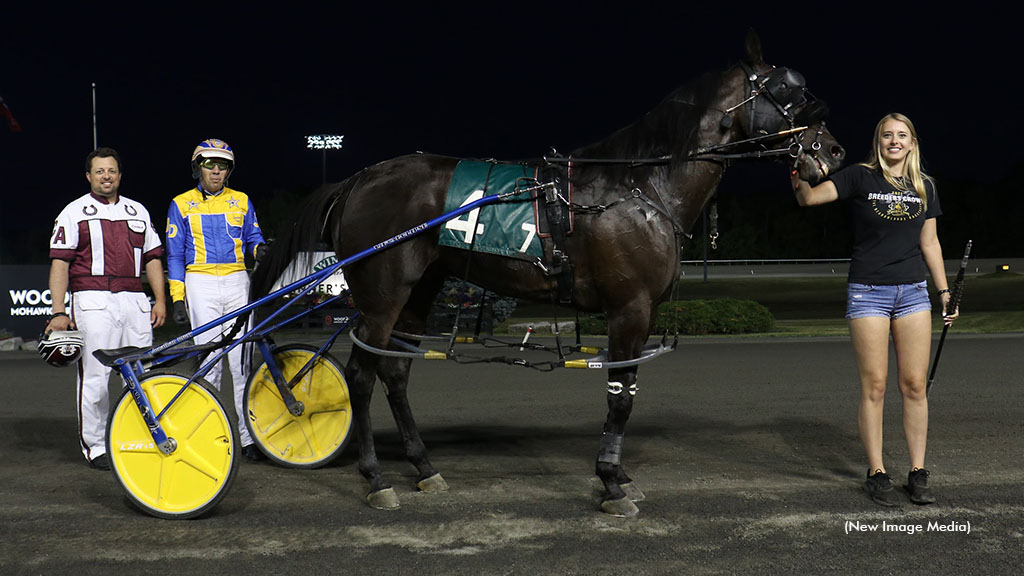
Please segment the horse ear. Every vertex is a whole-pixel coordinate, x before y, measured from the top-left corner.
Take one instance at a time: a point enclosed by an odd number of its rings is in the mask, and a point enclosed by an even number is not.
[[[761,41],[757,33],[752,28],[748,30],[746,38],[746,49],[748,61],[753,65],[757,66],[764,64],[764,60]]]

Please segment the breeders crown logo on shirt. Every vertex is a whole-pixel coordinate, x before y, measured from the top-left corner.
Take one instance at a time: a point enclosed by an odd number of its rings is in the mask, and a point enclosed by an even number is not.
[[[923,205],[920,198],[913,192],[897,192],[883,193],[879,192],[869,194],[868,199],[872,204],[873,211],[883,218],[894,221],[903,221],[915,218],[923,212]]]

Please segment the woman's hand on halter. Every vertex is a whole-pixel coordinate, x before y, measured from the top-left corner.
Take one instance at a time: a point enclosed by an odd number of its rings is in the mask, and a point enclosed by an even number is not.
[[[791,173],[791,181],[797,201],[800,206],[812,206],[829,203],[838,199],[838,192],[834,184],[829,180],[825,180],[816,186],[811,187],[809,183],[801,179],[798,172],[795,168]]]

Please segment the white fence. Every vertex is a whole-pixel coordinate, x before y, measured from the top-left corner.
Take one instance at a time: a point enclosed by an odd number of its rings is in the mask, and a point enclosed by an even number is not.
[[[810,277],[833,276],[846,277],[849,266],[849,259],[751,259],[747,260],[683,260],[681,278],[685,280],[735,277]],[[1005,265],[1009,272],[1024,273],[1024,258],[1008,258],[1004,259],[985,259],[969,260],[967,274],[986,274],[1001,271]],[[961,263],[960,259],[946,259],[945,266],[947,275],[953,276],[958,272]]]

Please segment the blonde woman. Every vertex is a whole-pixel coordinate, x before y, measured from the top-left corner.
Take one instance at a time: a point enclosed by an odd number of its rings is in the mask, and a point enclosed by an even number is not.
[[[935,222],[941,211],[933,180],[922,172],[918,135],[909,117],[896,113],[883,117],[876,126],[872,153],[867,162],[846,168],[814,187],[792,175],[796,198],[801,206],[815,206],[842,199],[849,205],[854,231],[854,246],[848,278],[847,319],[862,387],[857,422],[869,465],[864,488],[875,503],[885,506],[899,506],[899,499],[883,461],[883,406],[887,379],[890,336],[894,346],[898,369],[897,380],[903,403],[903,425],[911,463],[905,488],[913,504],[928,504],[936,501],[929,487],[929,472],[925,466],[928,419],[926,384],[932,334],[929,296],[926,275],[930,274],[942,303],[946,323],[956,318],[958,311],[945,312],[950,296]]]

